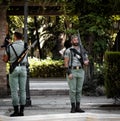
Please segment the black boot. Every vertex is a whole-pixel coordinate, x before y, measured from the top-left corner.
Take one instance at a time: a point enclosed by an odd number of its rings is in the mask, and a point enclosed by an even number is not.
[[[18,106],[14,106],[14,112],[9,116],[12,117],[19,116],[19,113]]]
[[[74,113],[75,113],[75,103],[71,103],[71,111],[69,112]]]
[[[24,105],[20,105],[20,111],[19,116],[24,116]]]
[[[77,112],[84,113],[85,111],[80,108],[80,102],[76,102],[76,107],[75,112]]]

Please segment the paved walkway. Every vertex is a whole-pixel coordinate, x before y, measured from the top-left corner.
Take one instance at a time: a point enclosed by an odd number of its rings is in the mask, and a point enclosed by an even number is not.
[[[64,95],[68,94],[68,88],[69,90],[67,82],[65,78],[43,78],[39,79],[37,78],[33,78],[35,79],[30,79],[30,94],[34,96],[34,94],[38,96],[41,95],[49,95],[47,96],[52,95],[62,95],[66,94]]]
[[[31,99],[32,105],[28,107],[25,108],[25,115],[29,116],[31,115],[48,114],[54,114],[69,113],[70,109],[70,105],[69,96],[67,95],[56,95],[58,96],[53,95],[51,96],[32,96]],[[108,99],[105,97],[104,96],[96,97],[83,96],[81,102],[81,108],[85,110],[88,113],[97,113],[116,114],[120,114],[120,107],[118,106],[113,106],[113,101],[112,99]],[[5,98],[0,100],[0,114],[5,115],[9,115],[9,113],[11,113],[13,109],[11,105],[11,98]]]
[[[31,102],[31,106],[25,107],[25,117],[33,116],[37,116],[39,115],[40,117],[45,115],[48,116],[52,116],[61,115],[61,117],[65,115],[70,115],[71,118],[70,108],[70,104],[68,92],[68,87],[67,83],[65,79],[61,79],[57,78],[59,79],[30,79],[30,94],[31,92],[30,98]],[[98,96],[100,97],[92,96],[83,96],[81,102],[81,108],[85,110],[85,113],[81,115],[91,115],[96,114],[105,115],[103,114],[110,115],[108,114],[119,116],[120,112],[120,105],[113,105],[114,101],[113,99],[109,99],[104,96]],[[8,117],[11,112],[12,114],[13,109],[11,103],[11,99],[9,96],[8,98],[4,98],[0,99],[0,115],[4,117],[5,116],[7,116]],[[40,119],[38,120],[41,121],[46,121],[44,120]],[[62,120],[55,120],[58,121],[64,121]],[[75,115],[78,116],[77,112]],[[119,120],[115,120],[113,121],[117,121]],[[25,120],[28,121],[30,120]],[[47,121],[47,119],[45,120]],[[2,121],[1,119],[0,121]],[[37,119],[36,121],[38,121]],[[53,121],[52,119],[51,121]],[[107,121],[106,119],[105,121]],[[120,117],[119,118],[120,120]]]

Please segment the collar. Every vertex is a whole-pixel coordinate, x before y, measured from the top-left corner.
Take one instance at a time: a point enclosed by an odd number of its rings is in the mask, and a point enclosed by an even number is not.
[[[14,42],[14,44],[23,43],[23,41],[22,40],[18,40]]]
[[[73,48],[77,50],[80,50],[80,47],[78,45],[77,47],[73,46],[70,48]]]

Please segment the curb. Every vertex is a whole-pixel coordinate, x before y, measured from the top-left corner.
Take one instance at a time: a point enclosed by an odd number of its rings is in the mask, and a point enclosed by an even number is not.
[[[64,90],[60,90],[58,89],[54,90],[50,89],[52,90],[48,89],[44,89],[46,90],[30,90],[30,95],[33,96],[39,96],[43,95],[43,96],[56,95],[69,95],[69,90],[65,89]]]

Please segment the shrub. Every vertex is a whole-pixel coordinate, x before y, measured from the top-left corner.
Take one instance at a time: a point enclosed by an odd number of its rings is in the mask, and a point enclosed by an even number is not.
[[[50,59],[40,60],[36,58],[28,58],[29,64],[30,64],[29,69],[30,73],[30,77],[65,77],[65,72],[63,64],[63,60],[54,60]]]
[[[119,74],[120,70],[120,52],[106,52],[105,55],[105,83],[106,93],[108,98],[116,98],[120,97],[120,72]]]

